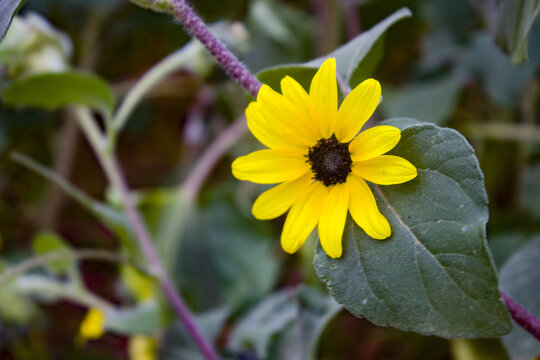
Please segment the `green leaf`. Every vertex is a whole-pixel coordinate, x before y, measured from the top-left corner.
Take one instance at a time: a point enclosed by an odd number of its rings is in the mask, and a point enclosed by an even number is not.
[[[0,285],[0,318],[7,323],[28,324],[38,316],[38,309],[32,301],[26,296],[18,291],[16,284],[16,279],[11,280]],[[3,273],[9,269],[9,265],[0,259],[0,273]]]
[[[540,257],[540,237],[537,237],[524,246],[507,261],[501,270],[500,275],[500,284],[502,290],[536,317],[540,318],[540,282],[540,269],[538,265]],[[517,324],[511,333],[503,338],[503,342],[511,356],[512,359],[527,360],[540,355],[540,342]]]
[[[107,115],[111,114],[114,104],[114,99],[112,91],[106,82],[100,78],[94,75],[77,72],[65,72],[63,73],[47,73],[30,76],[18,79],[7,86],[2,95],[4,103],[13,106],[27,106],[53,110],[69,105],[75,104],[88,106],[101,111]]]
[[[14,16],[22,7],[25,4],[26,0],[2,0],[0,3],[0,42],[4,37]]]
[[[36,255],[43,255],[51,252],[62,251],[70,251],[69,247],[59,235],[53,232],[45,231],[37,234],[33,240],[33,250]],[[69,271],[75,264],[74,259],[66,258],[68,259],[51,262],[46,268],[52,273],[58,275],[68,273]]]
[[[355,38],[326,56],[311,61],[307,63],[313,67],[320,67],[324,60],[330,57],[335,57],[337,62],[337,73],[340,75],[344,82],[352,86],[357,84],[351,84],[351,80],[355,71],[362,61],[368,54],[379,38],[385,33],[388,28],[400,20],[413,15],[408,8],[402,8],[395,12],[369,30],[362,33]]]
[[[237,353],[243,353],[248,348],[252,348],[260,359],[278,359],[299,360],[314,359],[316,354],[316,346],[320,335],[328,323],[341,308],[329,297],[304,285],[293,290],[289,289],[279,292],[268,297],[242,318],[232,331],[229,346],[231,350]]]
[[[190,336],[186,333],[184,325],[176,321],[166,333],[163,341],[159,350],[158,359],[167,360],[177,359],[180,360],[205,360],[206,358],[202,356],[198,348],[193,343]],[[210,343],[214,343],[216,339],[222,330],[229,313],[227,309],[222,308],[220,309],[214,309],[195,316],[195,322],[203,335]]]
[[[474,35],[472,42],[466,53],[466,58],[463,60],[473,73],[477,74],[481,81],[485,90],[492,100],[505,107],[510,108],[514,107],[522,97],[523,92],[526,85],[533,77],[540,65],[540,48],[538,46],[531,48],[531,60],[519,67],[512,66],[510,59],[497,47],[488,33],[481,32]],[[539,26],[535,26],[535,31],[531,36],[537,44],[540,40],[540,22]]]
[[[403,18],[411,16],[411,11],[407,8],[402,8],[391,15],[379,23],[369,30],[362,33],[352,40],[324,57],[318,58],[302,64],[296,64],[282,65],[266,69],[257,74],[258,79],[270,86],[275,90],[280,91],[279,83],[282,78],[288,75],[294,78],[304,86],[308,90],[313,76],[324,60],[330,57],[335,57],[337,62],[337,71],[345,83],[353,87],[366,77],[369,76],[382,56],[382,42],[379,41],[387,29],[392,25]]]
[[[476,339],[472,340],[468,339],[452,339],[451,344],[452,360],[510,360],[510,359],[503,346],[500,339]]]
[[[497,22],[495,29],[495,37],[498,43],[504,51],[511,55],[512,64],[519,65],[528,60],[527,46],[529,33],[534,23],[540,12],[540,0],[504,0],[499,3]],[[538,43],[532,43],[532,46],[538,46]]]
[[[388,117],[396,117],[401,116],[415,118],[421,121],[434,123],[440,125],[446,123],[454,108],[464,80],[464,73],[458,69],[449,74],[433,80],[408,85],[396,91],[384,91],[384,96],[382,104],[383,109]]]
[[[531,239],[529,237],[521,233],[516,231],[517,232],[511,232],[503,233],[492,236],[489,237],[489,246],[494,259],[496,265],[499,270],[510,256],[522,246],[527,243]]]
[[[107,312],[106,321],[106,328],[114,332],[121,334],[151,334],[160,329],[160,313],[157,301],[143,302],[131,308]]]
[[[416,124],[410,119],[393,119],[384,123],[402,128],[402,140],[390,154],[404,157],[418,168],[418,177],[404,184],[388,186],[371,186],[379,207],[392,226],[392,235],[382,242],[368,237],[349,217],[343,237],[344,254],[340,259],[330,259],[318,245],[314,260],[315,269],[333,297],[355,315],[366,318],[375,324],[449,338],[458,337],[470,338],[499,336],[512,330],[508,314],[500,298],[494,266],[485,240],[485,226],[488,219],[487,199],[482,174],[472,148],[457,131],[428,124]]]
[[[225,199],[217,199],[210,202],[192,222],[182,246],[178,261],[178,279],[185,285],[183,289],[185,296],[196,308],[201,310],[226,305],[233,309],[248,301],[256,301],[270,291],[275,282],[278,269],[278,259],[272,254],[275,243],[265,224],[258,222],[251,218],[247,218]],[[199,264],[205,264],[202,268]]]

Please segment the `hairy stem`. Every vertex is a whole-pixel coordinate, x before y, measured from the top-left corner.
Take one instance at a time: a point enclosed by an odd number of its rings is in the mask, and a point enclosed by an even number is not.
[[[150,272],[159,279],[164,292],[171,305],[190,336],[205,358],[209,360],[219,360],[216,352],[203,336],[197,327],[187,307],[168,274],[165,270],[144,222],[134,203],[129,186],[126,181],[116,158],[106,147],[106,141],[97,126],[88,108],[77,108],[76,112],[79,122],[103,169],[112,187],[119,192],[121,200],[142,252],[148,262]]]
[[[508,295],[504,292],[500,291],[502,297],[514,321],[524,328],[528,332],[540,341],[540,319],[537,318]]]
[[[174,8],[174,15],[186,29],[189,34],[198,39],[228,74],[247,90],[253,97],[256,97],[261,84],[255,77],[221,41],[214,36],[204,22],[184,0],[172,0],[172,4]]]

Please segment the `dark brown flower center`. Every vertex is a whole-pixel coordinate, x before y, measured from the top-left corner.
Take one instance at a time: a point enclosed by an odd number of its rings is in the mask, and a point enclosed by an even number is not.
[[[351,171],[352,160],[348,148],[348,143],[340,143],[333,134],[330,138],[320,139],[314,146],[310,147],[307,157],[307,163],[311,164],[311,169],[314,175],[314,179],[323,182],[325,186],[329,186],[345,182],[348,175]]]

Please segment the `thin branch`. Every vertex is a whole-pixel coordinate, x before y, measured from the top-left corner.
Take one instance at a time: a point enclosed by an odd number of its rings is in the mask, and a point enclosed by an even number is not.
[[[121,262],[128,263],[127,259],[112,252],[101,250],[86,249],[84,250],[65,250],[57,251],[34,257],[9,268],[0,275],[0,287],[4,283],[15,277],[33,269],[43,266],[55,261],[64,260],[67,258],[77,260],[86,260],[88,259],[105,261],[110,262]]]
[[[201,48],[199,43],[191,42],[179,50],[166,57],[154,66],[147,72],[143,76],[127,94],[114,116],[114,124],[116,130],[121,130],[125,125],[128,118],[142,98],[157,84],[170,74],[187,64]]]
[[[256,97],[261,84],[255,77],[238,59],[224,44],[211,33],[209,29],[203,21],[186,2],[185,0],[171,0],[174,10],[174,15],[185,28],[189,34],[198,39],[228,74],[247,90],[252,96]]]
[[[79,122],[103,169],[112,187],[119,192],[121,200],[142,252],[149,264],[149,271],[158,278],[166,296],[185,329],[201,352],[204,357],[209,360],[219,360],[217,353],[205,338],[197,327],[187,307],[163,265],[141,215],[138,211],[131,195],[131,191],[125,179],[120,166],[115,156],[104,145],[105,140],[90,112],[87,108],[76,108],[76,112]]]
[[[361,23],[360,18],[358,15],[357,3],[353,0],[342,0],[341,3],[344,13],[346,20],[347,26],[348,38],[351,39],[355,38],[361,31]]]
[[[540,127],[532,125],[526,124],[491,123],[471,123],[459,129],[468,137],[480,139],[490,139],[526,142],[540,142]]]
[[[220,133],[219,135],[202,154],[187,178],[186,178],[181,186],[187,198],[191,200],[195,199],[200,190],[201,187],[208,177],[213,168],[226,151],[242,136],[246,133],[248,129],[246,123],[245,118],[241,117],[235,121]]]
[[[513,319],[522,327],[533,336],[540,341],[540,319],[537,318],[513,299],[507,294],[501,290],[500,292],[505,303]]]

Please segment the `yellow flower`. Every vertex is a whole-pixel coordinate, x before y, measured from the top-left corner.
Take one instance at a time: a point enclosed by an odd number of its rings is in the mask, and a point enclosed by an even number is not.
[[[130,337],[128,346],[129,352],[129,356],[130,360],[154,360],[156,357],[156,341],[152,337],[141,335],[136,335],[131,337]]]
[[[364,81],[349,93],[338,109],[338,101],[335,59],[331,58],[325,61],[312,79],[309,94],[293,78],[285,77],[281,82],[282,95],[276,92],[266,85],[261,86],[256,102],[250,103],[246,111],[248,127],[255,137],[270,149],[259,150],[235,160],[231,166],[235,178],[263,184],[279,184],[260,195],[253,205],[252,214],[259,219],[271,219],[279,216],[289,210],[281,236],[282,248],[289,253],[297,252],[316,225],[323,250],[332,258],[339,258],[342,254],[342,236],[348,210],[356,223],[372,238],[385,239],[391,235],[390,224],[379,211],[374,197],[365,180],[377,184],[386,185],[403,183],[416,177],[418,171],[411,163],[400,157],[385,154],[399,142],[402,134],[398,128],[390,126],[377,126],[357,134],[376,109],[381,95],[380,83],[372,78]]]
[[[96,339],[102,336],[104,332],[105,319],[105,314],[100,310],[96,308],[91,308],[87,313],[82,322],[80,327],[79,332],[77,339],[77,343],[81,345],[85,343],[88,340]]]

